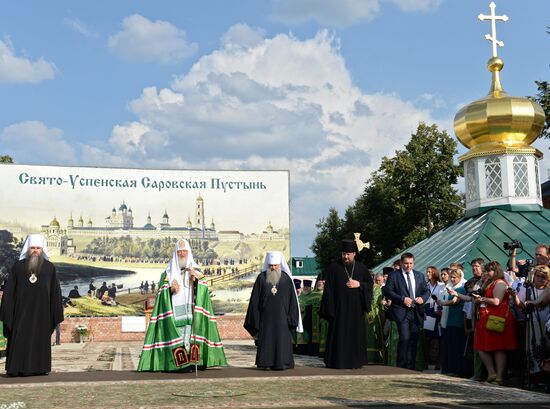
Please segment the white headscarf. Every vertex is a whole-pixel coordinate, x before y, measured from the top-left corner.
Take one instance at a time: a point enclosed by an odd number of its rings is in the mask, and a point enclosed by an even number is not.
[[[281,251],[268,251],[266,255],[262,269],[262,271],[267,271],[270,265],[275,265],[277,264],[281,266],[281,271],[287,274],[291,280],[294,291],[298,305],[298,310],[299,320],[298,325],[295,330],[302,334],[303,330],[302,320],[300,311],[299,300],[293,281],[292,274],[286,260],[283,255]]]
[[[455,289],[455,290],[461,287],[463,287],[467,280],[465,280],[463,270],[456,268],[458,269],[452,269],[449,272],[449,280],[446,287],[450,288]],[[460,278],[459,282],[455,285],[452,284],[451,279],[451,272],[455,271],[459,274]]]
[[[173,280],[177,281],[181,289],[178,293],[172,294],[173,306],[187,304],[191,302],[190,280],[189,269],[198,267],[198,264],[194,261],[191,248],[187,240],[183,239],[179,239],[176,243],[172,258],[169,265],[168,272],[169,283],[171,284]],[[179,266],[178,250],[187,250],[188,252],[186,266]],[[182,274],[182,268],[185,275],[184,277]]]
[[[27,236],[27,237],[20,254],[19,260],[23,260],[23,259],[27,258],[27,254],[30,247],[42,247],[42,256],[45,260],[49,260],[47,245],[45,238],[42,234],[31,234]]]

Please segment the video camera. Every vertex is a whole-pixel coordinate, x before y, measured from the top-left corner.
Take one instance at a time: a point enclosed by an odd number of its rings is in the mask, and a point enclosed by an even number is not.
[[[521,241],[517,240],[514,240],[510,242],[504,242],[503,245],[504,250],[512,251],[513,250],[519,248],[523,248],[522,245]]]

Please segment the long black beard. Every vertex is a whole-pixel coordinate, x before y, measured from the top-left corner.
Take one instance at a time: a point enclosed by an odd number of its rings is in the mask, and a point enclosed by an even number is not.
[[[33,274],[38,275],[40,272],[43,264],[43,260],[42,256],[38,255],[34,255],[27,257],[25,265],[26,270],[29,275]]]

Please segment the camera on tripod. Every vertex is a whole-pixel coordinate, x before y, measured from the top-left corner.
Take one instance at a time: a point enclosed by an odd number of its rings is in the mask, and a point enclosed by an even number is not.
[[[522,244],[521,241],[517,240],[514,240],[510,242],[504,242],[503,245],[504,250],[512,251],[513,250],[518,248],[522,248]]]

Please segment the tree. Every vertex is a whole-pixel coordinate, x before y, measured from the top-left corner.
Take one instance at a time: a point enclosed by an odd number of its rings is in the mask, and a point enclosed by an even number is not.
[[[0,230],[0,281],[4,280],[12,266],[19,257],[20,251],[22,247],[22,243],[18,243],[17,238],[14,238],[13,234],[6,230]]]
[[[434,229],[439,230],[461,215],[456,205],[460,200],[458,192],[454,187],[462,173],[462,167],[455,165],[453,156],[457,153],[457,142],[444,131],[439,131],[437,125],[428,126],[424,123],[420,123],[415,134],[413,134],[409,143],[405,147],[405,151],[396,151],[396,157],[392,159],[384,158],[382,162],[381,169],[387,177],[387,182],[397,189],[396,203],[408,221],[409,231],[413,231],[416,226],[424,228],[427,236],[431,235]]]
[[[311,247],[311,249],[315,255],[316,260],[322,270],[323,269],[338,258],[341,251],[342,227],[343,222],[339,216],[337,210],[334,208],[330,208],[328,216],[326,218],[322,218],[316,226],[318,230],[318,233]]]
[[[546,138],[550,139],[550,84],[546,81],[535,81],[538,91],[534,97],[530,97],[530,99],[538,103],[543,109],[546,116],[545,123],[541,136],[542,138]]]
[[[404,215],[395,201],[398,196],[398,190],[393,186],[389,185],[385,182],[385,178],[381,178],[378,174],[373,174],[373,178],[367,183],[364,192],[356,201],[353,207],[356,221],[357,219],[356,231],[361,233],[362,241],[366,242],[370,242],[370,249],[366,253],[363,260],[367,265],[372,265],[395,254],[396,248],[396,240],[406,235],[406,227]]]
[[[367,182],[363,193],[346,212],[345,219],[340,222],[338,233],[333,235],[352,238],[354,232],[360,232],[362,241],[371,243],[371,249],[360,256],[367,264],[376,263],[390,257],[403,248],[407,248],[453,222],[462,215],[461,205],[462,198],[454,187],[463,169],[453,163],[454,156],[457,152],[457,142],[444,131],[439,131],[437,125],[420,124],[403,151],[397,151],[393,158],[384,157],[378,170],[373,173]],[[326,232],[335,222],[329,223],[335,210],[331,209],[328,218],[317,225],[319,231],[312,249],[319,259],[317,248],[323,250],[327,247],[324,243]]]
[[[548,81],[534,81],[537,86],[538,93],[534,96],[528,98],[536,102],[543,108],[545,115],[545,124],[542,132],[540,136],[543,138],[547,138],[550,139],[550,87]],[[550,26],[546,26],[547,30],[547,34],[550,34]]]
[[[0,163],[3,164],[10,164],[14,163],[13,158],[8,155],[2,155],[4,156],[0,156]]]

